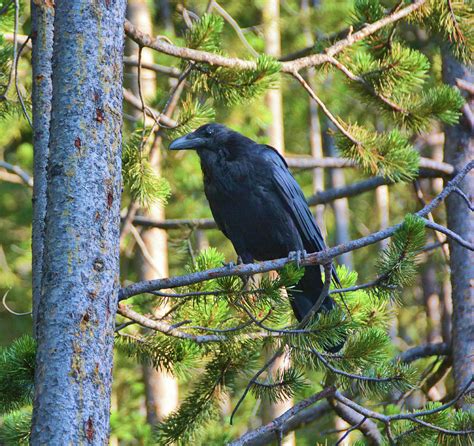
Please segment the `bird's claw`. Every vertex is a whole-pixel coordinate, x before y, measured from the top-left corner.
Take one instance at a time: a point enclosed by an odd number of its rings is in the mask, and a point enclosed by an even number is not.
[[[236,263],[232,262],[234,261],[231,261],[227,263],[223,262],[223,266],[229,269],[231,269],[237,266],[241,265],[245,264],[244,263],[241,256],[239,256],[238,255]]]
[[[294,261],[297,267],[300,268],[301,266],[301,261],[306,259],[307,258],[307,254],[306,250],[299,250],[295,251],[291,251],[288,256],[288,260],[293,261]]]

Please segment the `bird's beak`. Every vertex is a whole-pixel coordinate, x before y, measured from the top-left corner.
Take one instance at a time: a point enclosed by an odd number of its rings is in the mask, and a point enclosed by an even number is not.
[[[169,150],[175,150],[196,149],[202,147],[207,143],[205,139],[195,135],[194,132],[173,140],[169,146]]]

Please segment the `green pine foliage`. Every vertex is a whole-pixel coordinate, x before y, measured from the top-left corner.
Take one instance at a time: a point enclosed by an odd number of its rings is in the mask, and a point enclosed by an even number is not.
[[[184,101],[181,102],[179,115],[177,121],[179,126],[167,132],[171,138],[175,138],[191,132],[202,125],[214,120],[215,116],[215,111],[209,101],[202,102],[193,98],[191,95],[187,95]]]
[[[34,366],[36,347],[35,341],[29,336],[26,335],[14,341],[11,345],[0,350],[0,414],[4,414],[18,409],[32,402],[33,394]]]
[[[277,75],[280,70],[280,63],[270,56],[262,55],[256,59],[256,68],[252,70],[239,71],[232,68],[223,67],[204,64],[195,64],[192,72],[190,78],[194,91],[204,92],[219,101],[221,101],[228,105],[235,105],[249,100],[259,96],[269,89],[276,85],[277,79]]]
[[[294,397],[297,393],[307,388],[309,384],[305,378],[303,372],[293,367],[283,370],[279,370],[276,376],[264,381],[256,381],[252,383],[251,390],[255,397],[261,399],[267,399],[271,402],[277,402]]]
[[[224,346],[214,352],[211,356],[198,380],[194,384],[193,389],[183,402],[178,410],[167,417],[162,424],[158,425],[156,431],[156,439],[158,444],[166,445],[173,444],[183,445],[196,444],[196,440],[202,435],[204,426],[211,421],[219,416],[219,405],[226,389],[233,384],[238,372],[248,366],[253,352],[243,345],[239,345],[238,348],[228,348]]]
[[[338,149],[343,156],[353,160],[360,165],[363,170],[372,175],[382,175],[394,181],[412,181],[418,174],[419,155],[414,149],[406,137],[396,129],[386,133],[378,133],[371,131],[366,128],[356,124],[351,124],[346,126],[346,130],[352,137],[352,139],[339,132],[335,134],[335,137]]]
[[[350,87],[357,91],[361,98],[379,109],[383,112],[388,121],[396,123],[400,127],[416,132],[425,131],[431,120],[436,119],[448,124],[456,123],[460,115],[460,110],[464,101],[458,90],[447,86],[443,86],[426,89],[425,85],[430,65],[427,57],[420,52],[404,46],[395,41],[383,55],[377,57],[370,51],[359,50],[354,53],[353,58],[349,58],[348,65],[354,73],[361,78],[362,82],[349,82]]]
[[[25,446],[29,444],[31,424],[31,419],[32,415],[31,408],[26,408],[24,409],[18,410],[11,412],[2,418],[0,422],[0,444],[7,446]]]
[[[473,437],[468,435],[450,435],[419,424],[409,420],[403,420],[393,424],[394,431],[393,432],[397,439],[397,444],[404,446],[415,444],[423,446],[435,446],[439,445],[456,446],[472,446],[474,443]],[[419,417],[419,419],[443,429],[456,432],[461,431],[471,431],[474,427],[474,416],[469,412],[451,409],[447,409],[433,414]],[[425,406],[424,410],[431,410],[440,407],[442,403],[436,402],[430,402]],[[395,406],[389,406],[387,409],[388,414],[395,414],[399,413],[399,409]]]
[[[200,348],[194,342],[167,336],[159,333],[138,337],[139,336],[124,335],[116,336],[115,345],[117,349],[130,357],[134,358],[143,364],[152,365],[155,369],[160,370],[177,377],[183,378],[189,375],[189,374],[199,359],[202,352]]]
[[[222,17],[210,14],[204,14],[198,21],[194,22],[192,27],[185,32],[185,40],[187,48],[197,49],[210,52],[219,53],[221,48],[221,35],[224,23]]]
[[[425,17],[424,23],[433,33],[438,34],[445,43],[448,43],[453,54],[462,61],[467,64],[472,63],[474,56],[474,5],[472,1],[468,0],[452,0],[448,1],[430,0],[430,14]]]
[[[408,214],[402,224],[392,238],[389,246],[381,254],[376,267],[380,278],[379,284],[375,287],[374,292],[382,296],[389,294],[395,296],[403,287],[411,284],[416,276],[417,270],[417,266],[416,262],[419,251],[423,248],[425,241],[424,223],[422,219],[413,214]]]
[[[389,130],[383,133],[376,132],[369,127],[356,124],[347,124],[339,120],[349,135],[337,134],[338,147],[342,155],[354,160],[369,173],[383,175],[395,181],[409,181],[416,177],[418,161],[416,152],[408,141],[410,132],[418,133],[427,129],[433,119],[448,124],[457,123],[464,100],[458,90],[447,86],[432,86],[428,85],[430,64],[427,56],[417,49],[412,48],[399,37],[398,22],[382,29],[346,51],[339,58],[352,74],[347,79],[348,86],[355,91],[363,102],[381,111]],[[451,43],[453,52],[464,61],[472,60],[473,34],[473,20],[472,5],[459,1],[431,1],[409,20],[425,23],[434,31],[442,34],[444,39]],[[378,0],[357,0],[354,4],[352,21],[354,29],[359,29],[384,17],[395,9],[386,9],[384,4]]]
[[[149,160],[147,151],[143,147],[145,141],[143,141],[143,135],[141,130],[138,130],[132,134],[128,142],[124,145],[122,159],[123,179],[124,185],[132,197],[144,207],[148,207],[157,202],[165,203],[170,194],[170,188],[166,179],[158,175],[151,165]]]
[[[31,407],[34,391],[34,369],[36,350],[36,344],[32,337],[26,335],[16,339],[10,346],[0,348],[0,444],[8,446],[28,445],[31,423]]]
[[[229,105],[235,105],[255,98],[274,86],[277,81],[277,75],[280,70],[280,63],[273,58],[266,55],[261,55],[256,60],[256,69],[241,71],[231,68],[223,67],[201,63],[193,63],[189,78],[193,91],[206,94],[218,101],[221,101]],[[223,26],[223,19],[214,15],[205,14],[198,21],[194,22],[192,28],[188,30],[185,36],[186,43],[190,48],[203,50],[219,54],[225,54],[221,47],[222,41],[221,33]]]

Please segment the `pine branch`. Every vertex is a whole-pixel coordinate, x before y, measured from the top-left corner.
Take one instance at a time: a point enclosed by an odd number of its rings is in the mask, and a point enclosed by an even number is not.
[[[393,13],[375,22],[364,27],[358,31],[337,42],[325,50],[325,54],[317,54],[282,63],[281,70],[283,72],[292,74],[299,71],[304,68],[325,64],[329,62],[330,58],[356,43],[375,33],[386,26],[396,22],[406,17],[420,9],[426,2],[426,0],[417,0],[412,4]],[[138,30],[131,22],[125,20],[125,31],[127,36],[143,47],[148,47],[165,54],[187,60],[240,70],[255,70],[257,65],[255,61],[248,61],[236,58],[231,58],[216,54],[184,47],[179,47],[158,38],[154,38]]]
[[[184,323],[172,325],[160,320],[155,320],[141,314],[133,310],[129,307],[123,304],[119,304],[117,311],[118,314],[130,320],[135,322],[145,328],[157,331],[166,335],[181,339],[193,341],[197,344],[216,343],[225,343],[232,339],[234,336],[230,337],[222,335],[196,335],[182,331],[178,328]],[[242,334],[239,339],[257,339],[271,337],[277,337],[279,333],[256,332],[252,332],[254,333]]]
[[[7,446],[26,446],[30,444],[31,421],[32,417],[31,409],[23,409],[11,413],[3,417],[2,422],[0,425],[0,444]]]

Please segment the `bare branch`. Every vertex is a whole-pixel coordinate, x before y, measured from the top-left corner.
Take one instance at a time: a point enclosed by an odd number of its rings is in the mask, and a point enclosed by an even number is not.
[[[334,398],[338,401],[348,406],[357,412],[369,418],[376,419],[387,425],[394,421],[407,420],[414,422],[449,435],[467,435],[474,432],[474,431],[451,431],[431,424],[419,419],[420,417],[432,415],[445,410],[451,407],[459,401],[469,388],[473,380],[472,377],[466,384],[461,392],[454,398],[450,401],[433,409],[417,411],[409,413],[403,413],[391,415],[385,415],[366,408],[345,397],[337,389],[334,393]]]
[[[474,244],[464,239],[459,235],[449,229],[430,220],[426,218],[423,218],[424,222],[425,222],[425,226],[436,231],[444,234],[462,246],[469,250],[474,251]]]
[[[335,391],[334,387],[327,387],[320,392],[300,402],[287,411],[286,412],[269,423],[255,430],[248,432],[236,440],[229,444],[229,446],[255,446],[265,444],[273,438],[294,429],[293,425],[291,423],[301,413],[310,406],[323,399],[330,397]]]
[[[141,62],[142,68],[157,72],[157,73],[164,74],[170,77],[175,78],[179,78],[181,74],[180,70],[174,67],[170,67],[163,65],[145,62]],[[128,66],[138,66],[138,59],[133,57],[129,57],[125,56],[123,60],[124,64]]]
[[[311,87],[300,74],[296,71],[291,73],[300,83],[310,96],[318,105],[324,113],[328,118],[342,134],[352,141],[352,143],[358,146],[362,144],[354,138],[341,123],[330,111],[326,106],[323,101],[319,98]]]
[[[465,91],[471,95],[473,95],[474,97],[474,84],[463,79],[457,78],[456,81],[456,86],[460,89]]]
[[[242,30],[238,24],[232,16],[216,1],[212,0],[210,3],[208,10],[211,11],[214,9],[229,23],[236,33],[238,37],[243,44],[252,55],[254,57],[258,57],[259,55],[257,51],[252,47],[245,37]]]
[[[385,277],[381,276],[369,282],[363,284],[357,285],[351,287],[339,289],[339,288],[334,289],[329,292],[330,296],[332,294],[340,294],[357,291],[363,289],[374,287],[378,285],[380,285],[384,278]],[[395,288],[397,287],[391,286],[386,286],[384,287],[388,289]]]
[[[450,346],[446,343],[437,343],[435,344],[426,344],[414,347],[402,353],[398,356],[398,360],[402,362],[409,363],[419,359],[431,356],[445,356],[451,354],[451,350]]]
[[[334,188],[319,192],[308,198],[307,202],[309,206],[312,206],[321,204],[325,204],[338,199],[352,197],[377,188],[382,185],[394,184],[390,179],[378,176],[370,178],[338,188]]]
[[[464,200],[470,211],[474,211],[474,206],[468,196],[458,187],[457,187],[452,191],[455,192],[457,194]]]
[[[158,123],[167,127],[173,128],[177,126],[177,122],[166,115],[148,106],[145,106],[144,111],[145,113]],[[141,100],[128,90],[124,88],[123,93],[124,100],[138,110],[143,111]]]
[[[347,431],[345,435],[338,441],[340,445],[350,432],[357,429],[361,431],[369,440],[373,444],[377,446],[383,444],[382,436],[376,424],[371,420],[361,415],[349,407],[339,402],[337,404],[333,399],[329,398],[330,403],[337,414],[348,423],[352,425]]]
[[[304,350],[313,353],[323,365],[329,370],[335,374],[343,376],[354,380],[370,382],[381,383],[397,381],[403,379],[397,376],[391,377],[379,378],[362,375],[353,374],[339,369],[331,365],[321,353],[314,349],[310,349],[308,350]],[[298,348],[297,346],[293,348]]]
[[[187,228],[194,229],[214,229],[218,227],[213,219],[173,219],[159,220],[148,217],[142,216],[135,216],[133,219],[133,224],[136,225],[146,227],[154,227],[167,230],[174,229],[183,229]]]
[[[302,169],[325,168],[347,168],[358,167],[356,163],[352,160],[341,158],[328,157],[322,158],[313,158],[305,156],[295,157],[294,156],[285,158],[289,167],[293,168]],[[426,171],[432,171],[437,174],[446,175],[452,175],[454,172],[454,167],[448,163],[435,161],[429,158],[421,157],[419,162],[420,170],[420,177],[427,176],[432,176]]]
[[[19,50],[15,60],[14,58],[14,68],[15,88],[22,110],[24,116],[29,124],[30,128],[33,128],[32,120],[29,115],[19,87],[18,78],[18,66],[19,60],[24,49],[27,45],[30,39],[30,35],[28,35],[26,40],[22,43]]]
[[[145,328],[148,328],[162,333],[168,336],[172,336],[181,339],[190,340],[199,344],[207,343],[226,342],[230,338],[223,335],[196,335],[179,330],[178,328],[192,321],[184,321],[174,325],[171,325],[161,320],[152,319],[133,310],[129,307],[123,304],[119,304],[117,311],[118,314],[131,320]],[[281,336],[277,333],[259,332],[252,333],[245,333],[240,336],[240,339],[255,339]],[[236,331],[234,328],[231,330],[224,330],[216,331],[222,333]],[[189,329],[193,328],[200,329],[203,327],[188,327]],[[235,340],[235,335],[233,337]]]
[[[33,185],[33,180],[31,176],[18,166],[14,165],[11,164],[4,161],[0,161],[0,167],[3,168],[8,171],[13,173],[19,177],[23,182],[24,183],[30,187],[34,186]]]

